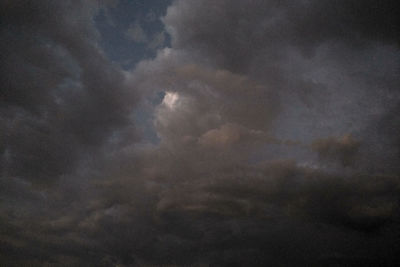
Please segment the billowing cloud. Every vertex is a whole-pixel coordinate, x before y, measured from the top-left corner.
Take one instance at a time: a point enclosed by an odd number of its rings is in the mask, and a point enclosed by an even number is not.
[[[167,30],[171,33],[173,46],[178,48],[198,51],[213,56],[212,60],[222,65],[229,70],[246,71],[256,60],[267,60],[273,63],[285,54],[285,50],[291,47],[295,47],[308,54],[314,53],[316,48],[325,42],[339,42],[353,46],[368,46],[375,42],[398,45],[395,1],[389,0],[378,3],[372,0],[367,2],[351,1],[301,1],[294,3],[277,1],[220,1],[216,4],[212,1],[196,1],[177,1],[170,7],[164,20]]]
[[[400,57],[394,1],[239,1],[179,0],[172,2],[163,15],[164,30],[148,31],[138,22],[141,18],[117,18],[119,1],[1,1],[2,36],[0,111],[0,266],[159,266],[164,265],[189,266],[392,266],[398,263],[399,207],[400,196],[398,118],[400,94],[398,90]],[[104,12],[112,22],[114,31],[123,24],[120,34],[125,41],[127,36],[137,43],[146,44],[150,50],[158,49],[155,58],[141,60],[132,70],[122,70],[102,49],[98,14]],[[155,23],[153,11],[144,11],[147,24]],[[171,37],[171,47],[162,47]],[[111,3],[114,11],[106,10]]]
[[[1,33],[5,42],[2,43],[3,57],[1,100],[2,140],[2,168],[7,176],[31,177],[35,181],[53,180],[72,169],[79,157],[84,155],[87,150],[97,149],[109,136],[112,131],[128,124],[127,116],[131,103],[135,101],[124,82],[124,74],[110,63],[96,44],[97,32],[93,24],[92,18],[98,7],[96,2],[56,3],[49,1],[38,3],[31,1],[2,2],[3,23],[10,27],[3,27]]]

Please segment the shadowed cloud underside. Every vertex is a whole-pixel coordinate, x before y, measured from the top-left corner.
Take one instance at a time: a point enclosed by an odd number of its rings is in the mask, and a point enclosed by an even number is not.
[[[394,0],[283,1],[233,0],[154,0],[149,2],[120,0],[66,1],[0,0],[1,67],[0,72],[0,266],[394,266],[400,263],[400,198],[400,123],[398,117],[400,104],[399,77],[400,61],[397,6]]]

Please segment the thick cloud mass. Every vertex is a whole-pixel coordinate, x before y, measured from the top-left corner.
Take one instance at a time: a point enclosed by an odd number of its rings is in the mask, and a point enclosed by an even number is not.
[[[0,122],[0,265],[9,266],[340,266],[393,266],[399,263],[400,212],[399,79],[400,58],[396,1],[280,1],[176,0],[168,7],[162,20],[171,39],[171,47],[161,48],[153,59],[144,59],[129,71],[123,71],[118,64],[110,61],[100,45],[101,34],[96,26],[96,16],[111,6],[117,9],[119,1],[4,1],[0,2],[1,17]],[[131,27],[124,33],[140,43],[146,34],[132,19]],[[150,129],[154,138],[143,128]]]
[[[97,35],[91,17],[97,7],[93,4],[81,3],[75,1],[58,3],[51,1],[4,1],[2,5],[2,23],[1,36],[4,41],[1,45],[2,55],[1,91],[2,151],[2,167],[5,175],[29,178],[34,182],[50,181],[67,172],[74,166],[78,158],[87,150],[95,149],[104,142],[110,132],[127,123],[126,119],[128,110],[125,98],[127,93],[124,87],[124,77],[120,70],[111,65],[96,45],[95,39]]]

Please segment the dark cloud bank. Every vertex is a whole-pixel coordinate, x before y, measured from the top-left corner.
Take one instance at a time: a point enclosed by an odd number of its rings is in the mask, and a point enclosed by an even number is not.
[[[154,59],[141,61],[134,69],[127,71],[109,60],[99,45],[100,35],[94,21],[95,15],[114,1],[56,1],[2,0],[0,6],[1,65],[0,72],[0,266],[393,266],[399,264],[400,242],[399,118],[399,33],[396,2],[390,0],[282,1],[174,0],[162,20],[171,38],[171,48],[160,49]],[[145,112],[159,140],[150,142],[134,115]],[[161,103],[154,101],[161,92],[164,96]]]

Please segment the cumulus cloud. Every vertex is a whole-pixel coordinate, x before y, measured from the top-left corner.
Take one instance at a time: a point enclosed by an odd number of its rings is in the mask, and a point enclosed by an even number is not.
[[[72,169],[77,159],[87,151],[96,148],[103,143],[112,131],[127,124],[127,115],[129,107],[134,99],[124,83],[124,74],[116,67],[111,64],[96,44],[98,34],[91,19],[98,8],[97,2],[55,3],[46,1],[39,4],[31,1],[21,1],[11,2],[7,1],[2,3],[2,16],[9,27],[2,27],[3,44],[2,93],[2,136],[3,155],[2,165],[6,176],[30,177],[38,182],[46,180],[53,180]]]
[[[140,61],[133,70],[124,71],[109,60],[99,43],[100,33],[96,26],[96,14],[109,3],[94,1],[24,1],[1,1],[2,37],[0,108],[0,247],[0,263],[9,266],[145,266],[149,265],[206,266],[259,266],[272,265],[295,266],[389,266],[398,263],[399,205],[399,146],[397,114],[400,100],[398,71],[400,61],[394,1],[239,1],[179,0],[172,3],[162,18],[166,30],[150,38],[139,24],[132,24],[127,33],[135,42],[146,43],[150,49],[158,49],[156,57]],[[158,139],[149,141],[138,134],[138,121],[148,127]],[[167,32],[171,38],[171,47],[163,48]],[[148,13],[148,21],[153,21],[154,14]]]
[[[342,42],[348,45],[371,45],[374,41],[389,44],[398,44],[398,37],[396,33],[396,13],[394,1],[389,0],[378,3],[374,0],[361,3],[357,1],[338,1],[333,3],[329,1],[302,1],[294,3],[277,1],[220,1],[216,3],[209,1],[176,1],[175,5],[170,7],[164,20],[167,30],[171,33],[173,45],[179,48],[193,50],[212,55],[217,62],[230,70],[242,71],[261,55],[270,61],[274,61],[284,54],[285,48],[295,47],[306,53],[312,52],[322,43],[332,41]]]

